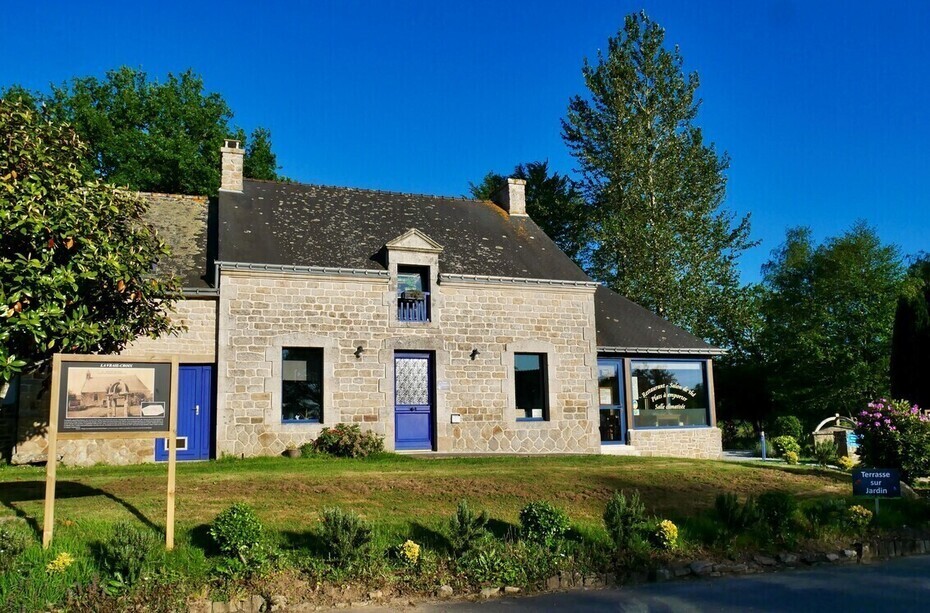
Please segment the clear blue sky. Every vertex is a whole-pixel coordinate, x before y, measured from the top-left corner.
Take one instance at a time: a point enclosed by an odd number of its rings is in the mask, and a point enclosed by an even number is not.
[[[727,206],[738,213],[752,212],[754,236],[764,242],[743,259],[744,280],[757,280],[760,266],[792,225],[810,225],[818,239],[841,232],[860,217],[875,225],[883,239],[910,253],[930,248],[930,45],[930,2],[816,2],[812,1],[672,2],[375,2],[258,3],[235,0],[216,2],[122,2],[38,2],[21,4],[0,21],[0,86],[15,83],[42,89],[76,75],[100,74],[119,65],[137,66],[156,76],[190,67],[202,75],[209,90],[222,93],[236,113],[235,122],[248,130],[258,125],[270,127],[283,172],[299,181],[450,195],[462,194],[488,170],[509,171],[516,163],[547,158],[556,170],[569,173],[575,167],[560,138],[560,122],[570,96],[584,91],[579,68],[619,29],[625,14],[643,8],[666,29],[668,43],[680,45],[688,68],[701,74],[703,106],[699,121],[709,139],[732,156]]]

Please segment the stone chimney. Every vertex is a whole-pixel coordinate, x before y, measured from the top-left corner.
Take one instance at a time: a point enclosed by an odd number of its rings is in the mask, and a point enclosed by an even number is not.
[[[226,139],[224,145],[221,149],[222,159],[221,183],[220,190],[227,191],[242,192],[243,186],[243,171],[244,151],[241,147],[240,141],[232,139]]]
[[[524,179],[508,178],[506,182],[496,194],[492,197],[492,201],[497,204],[511,215],[522,216],[526,216],[525,188],[526,182]]]

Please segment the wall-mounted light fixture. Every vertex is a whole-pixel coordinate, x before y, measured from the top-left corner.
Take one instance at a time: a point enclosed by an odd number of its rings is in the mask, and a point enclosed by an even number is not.
[[[470,358],[473,362],[480,353],[478,349],[474,348],[471,353]]]
[[[355,357],[360,360],[362,354],[364,350],[363,346],[359,345],[356,349],[354,353]]]

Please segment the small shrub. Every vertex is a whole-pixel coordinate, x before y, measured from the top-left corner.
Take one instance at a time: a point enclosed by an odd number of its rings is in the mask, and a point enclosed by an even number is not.
[[[873,518],[873,512],[860,505],[853,505],[847,510],[845,519],[847,523],[855,532],[860,533],[868,527]]]
[[[27,548],[29,540],[26,534],[19,530],[11,527],[0,528],[0,574],[5,573],[11,569],[22,552]]]
[[[797,503],[794,497],[786,492],[770,491],[760,495],[757,502],[759,517],[772,536],[778,537],[783,540],[790,535],[794,515],[797,510]]]
[[[775,419],[771,429],[773,435],[777,437],[782,436],[789,436],[793,438],[797,441],[801,440],[803,436],[803,428],[799,419],[792,415],[779,416]]]
[[[650,541],[656,549],[664,551],[670,551],[677,548],[679,532],[677,526],[671,521],[666,519],[659,522],[656,528],[651,535]]]
[[[551,547],[558,543],[569,529],[570,525],[568,516],[561,510],[544,501],[528,503],[520,512],[521,535],[527,540]]]
[[[135,584],[146,567],[152,563],[154,557],[159,553],[159,539],[149,530],[141,528],[129,522],[121,522],[114,527],[113,534],[100,545],[98,562],[102,570],[108,573],[112,578],[129,586]]]
[[[337,566],[344,567],[366,556],[369,552],[372,539],[372,528],[358,514],[335,507],[323,509],[320,521],[320,536],[328,551],[329,557]]]
[[[622,492],[615,491],[606,506],[603,518],[606,529],[617,551],[633,549],[635,542],[641,539],[648,525],[644,506],[637,490],[628,497]]]
[[[421,550],[420,545],[409,539],[398,547],[398,557],[407,564],[413,566],[417,565],[420,559],[420,554]]]
[[[832,526],[838,526],[843,518],[846,511],[846,504],[844,500],[836,498],[830,498],[815,501],[802,509],[803,513],[809,524],[815,536],[820,534],[824,528]]]
[[[837,464],[841,469],[845,471],[849,471],[855,466],[855,462],[848,456],[843,455],[837,459]]]
[[[465,575],[470,583],[477,585],[501,585],[524,586],[527,582],[527,569],[513,552],[513,547],[495,540],[486,539],[456,561],[458,570]]]
[[[796,455],[800,454],[801,449],[800,445],[794,437],[786,435],[782,435],[772,439],[772,444],[778,456],[784,458],[788,452],[792,452]]]
[[[787,464],[792,465],[797,465],[799,462],[799,454],[793,451],[788,451],[784,454],[784,458]]]
[[[383,438],[370,431],[362,432],[357,424],[338,424],[331,428],[324,428],[314,442],[313,447],[315,451],[338,457],[351,458],[363,458],[375,453],[384,452]]]
[[[260,547],[263,537],[264,527],[251,507],[242,503],[236,503],[219,514],[214,520],[209,529],[209,533],[222,553],[229,556],[237,557],[243,564],[247,564],[252,556]]]
[[[759,512],[754,498],[750,497],[741,505],[735,493],[720,493],[715,500],[715,510],[718,518],[726,531],[735,533],[752,527],[759,522]]]
[[[477,514],[470,508],[467,502],[463,500],[459,503],[456,511],[449,521],[448,536],[453,554],[457,556],[462,555],[488,534],[487,527],[488,517],[485,511]]]
[[[816,443],[814,450],[814,458],[820,466],[825,467],[829,464],[834,464],[837,460],[838,453],[836,444],[832,441],[824,441]]]

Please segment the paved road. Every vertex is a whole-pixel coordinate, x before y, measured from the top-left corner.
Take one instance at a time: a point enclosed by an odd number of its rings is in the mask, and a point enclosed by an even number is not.
[[[837,613],[885,611],[930,611],[930,556],[898,558],[892,561],[862,565],[820,567],[756,575],[644,585],[631,588],[569,592],[532,597],[476,602],[445,603],[418,607],[414,611],[426,613],[445,611],[464,613],[519,613],[531,611],[567,611],[582,613],[623,612],[681,612],[692,613],[708,611],[731,612],[766,611]]]

